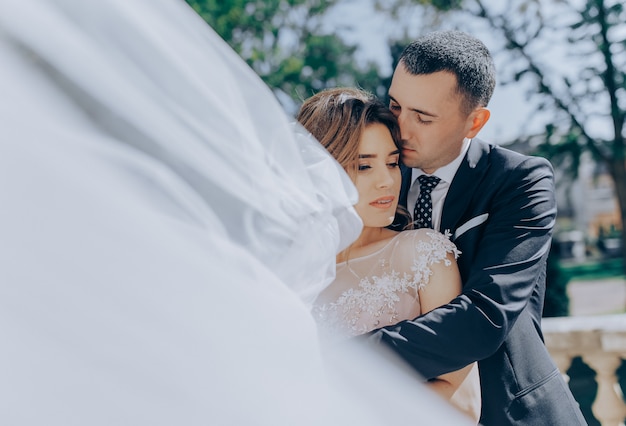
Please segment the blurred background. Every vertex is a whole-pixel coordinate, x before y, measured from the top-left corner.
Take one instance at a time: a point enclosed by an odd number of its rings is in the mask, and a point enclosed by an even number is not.
[[[185,0],[232,47],[270,87],[288,114],[295,114],[302,100],[322,89],[342,85],[363,87],[385,100],[396,60],[405,45],[422,33],[440,29],[459,29],[481,37],[495,58],[499,82],[490,106],[493,115],[480,137],[523,153],[545,156],[553,163],[557,178],[558,216],[549,266],[544,325],[547,346],[565,375],[590,425],[624,424],[626,407],[620,385],[626,384],[626,261],[626,179],[625,143],[626,95],[626,4],[616,0],[201,0]]]

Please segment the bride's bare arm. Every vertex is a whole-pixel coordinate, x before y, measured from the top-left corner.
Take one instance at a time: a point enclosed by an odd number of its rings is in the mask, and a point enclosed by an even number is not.
[[[481,403],[481,399],[480,386],[478,372],[478,367],[475,362],[463,368],[428,381],[428,386],[445,399],[449,401],[456,407],[478,423],[480,417]]]
[[[481,402],[479,378],[477,364],[473,363],[461,369],[440,376],[429,381],[427,385],[462,411],[466,413],[477,422],[479,421]],[[419,296],[421,312],[425,313],[450,301],[461,293],[461,278],[453,255],[449,252],[448,259],[452,263],[447,267],[442,261],[431,266],[432,274],[427,285],[419,290]]]

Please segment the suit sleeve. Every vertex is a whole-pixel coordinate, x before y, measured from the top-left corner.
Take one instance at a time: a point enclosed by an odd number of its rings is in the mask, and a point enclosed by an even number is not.
[[[553,172],[549,162],[542,158],[529,157],[499,179],[494,179],[487,185],[500,185],[489,204],[489,218],[474,249],[470,271],[464,283],[462,294],[449,303],[413,320],[404,321],[372,333],[371,340],[380,341],[394,350],[427,379],[461,368],[469,363],[489,357],[499,348],[520,315],[532,298],[542,301],[545,288],[545,263],[549,250],[556,213]]]

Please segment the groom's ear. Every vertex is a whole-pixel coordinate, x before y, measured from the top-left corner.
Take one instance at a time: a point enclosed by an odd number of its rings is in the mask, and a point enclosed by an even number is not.
[[[465,137],[470,139],[475,137],[487,122],[490,117],[490,110],[485,107],[479,107],[474,110],[468,117],[468,125],[469,127]]]

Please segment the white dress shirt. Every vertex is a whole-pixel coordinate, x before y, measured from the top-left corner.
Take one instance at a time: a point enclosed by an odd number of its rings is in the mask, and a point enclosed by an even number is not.
[[[433,228],[438,230],[440,226],[443,206],[451,183],[470,145],[471,139],[464,138],[462,148],[458,157],[448,164],[436,170],[432,175],[437,176],[440,180],[436,187],[432,190],[431,195],[433,210],[432,218],[433,224]],[[412,217],[414,212],[414,207],[419,195],[419,187],[418,176],[425,174],[421,169],[412,168],[411,185],[407,197],[407,207]]]

